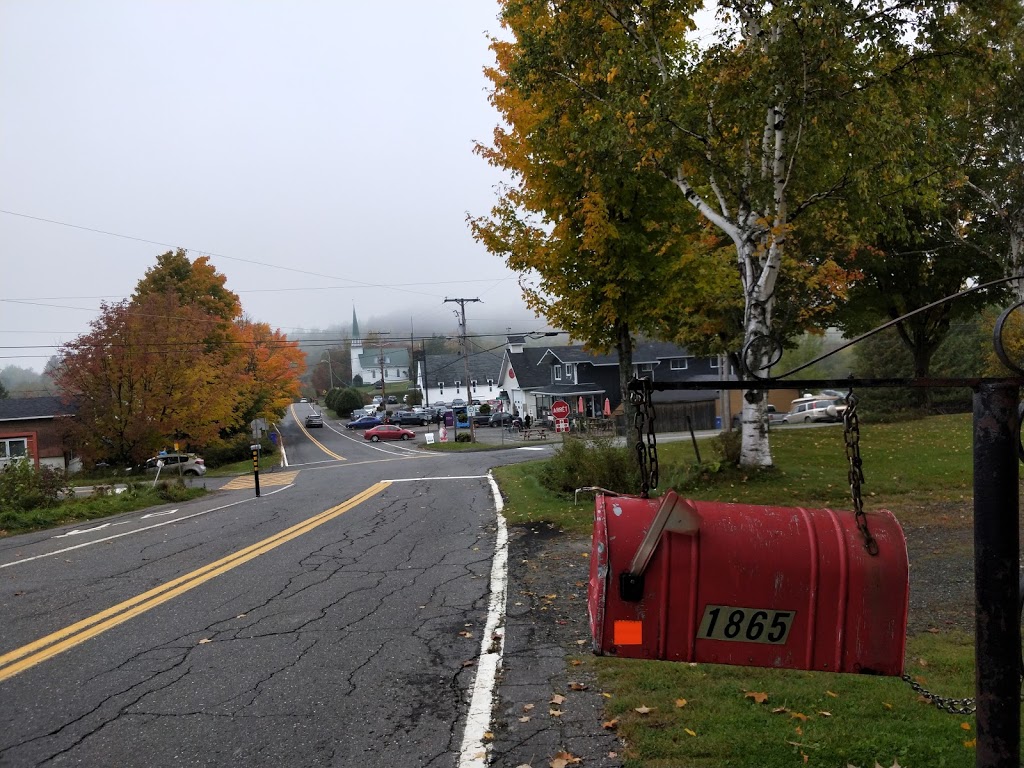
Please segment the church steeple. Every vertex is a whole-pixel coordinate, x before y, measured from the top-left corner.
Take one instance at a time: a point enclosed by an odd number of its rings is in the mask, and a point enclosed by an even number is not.
[[[359,331],[355,308],[353,307],[352,320],[351,343],[351,347],[362,347],[362,342]]]

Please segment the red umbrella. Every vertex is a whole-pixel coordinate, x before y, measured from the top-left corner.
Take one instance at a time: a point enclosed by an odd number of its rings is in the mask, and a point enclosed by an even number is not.
[[[610,401],[607,397],[604,402],[603,412],[605,417],[610,417],[611,413]]]
[[[584,401],[582,396],[581,395],[578,399],[578,408],[577,410],[579,414],[583,414],[584,410]]]

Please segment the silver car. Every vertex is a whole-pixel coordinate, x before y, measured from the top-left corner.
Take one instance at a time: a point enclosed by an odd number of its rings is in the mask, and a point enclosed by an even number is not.
[[[147,473],[155,474],[159,467],[158,462],[162,462],[161,476],[170,473],[194,476],[200,476],[205,475],[207,470],[204,460],[193,453],[167,453],[151,458],[145,463],[144,468]]]

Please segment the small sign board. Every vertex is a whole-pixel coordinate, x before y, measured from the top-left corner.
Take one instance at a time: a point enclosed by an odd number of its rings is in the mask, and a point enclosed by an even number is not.
[[[435,441],[435,436],[433,432],[427,432],[425,435],[426,444],[433,444]]]
[[[557,420],[564,420],[568,419],[570,412],[570,407],[568,403],[561,400],[557,400],[552,403],[551,410],[552,416]]]
[[[556,433],[566,432],[570,432],[570,425],[568,419],[557,419],[555,423],[555,429]]]

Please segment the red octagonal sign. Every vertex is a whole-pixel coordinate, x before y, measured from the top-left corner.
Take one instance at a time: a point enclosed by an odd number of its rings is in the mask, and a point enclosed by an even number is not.
[[[570,412],[570,407],[568,403],[564,401],[558,400],[553,403],[551,407],[551,412],[555,419],[568,419]]]

